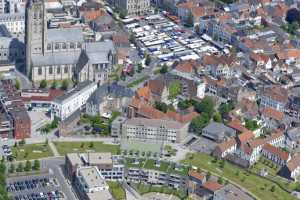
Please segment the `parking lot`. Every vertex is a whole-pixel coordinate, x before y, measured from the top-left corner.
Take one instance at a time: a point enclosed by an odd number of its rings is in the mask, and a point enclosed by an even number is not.
[[[66,199],[64,194],[60,189],[60,185],[58,181],[54,176],[50,175],[38,175],[40,176],[19,177],[15,178],[11,178],[7,180],[7,191],[11,194],[12,194],[14,199],[17,200],[35,200],[40,199],[38,200],[62,199]]]
[[[15,200],[74,200],[78,199],[73,190],[70,184],[65,177],[63,173],[63,169],[62,169],[64,162],[64,157],[59,158],[53,158],[45,159],[41,161],[41,170],[47,173],[36,175],[31,175],[7,178],[7,190],[13,198]]]

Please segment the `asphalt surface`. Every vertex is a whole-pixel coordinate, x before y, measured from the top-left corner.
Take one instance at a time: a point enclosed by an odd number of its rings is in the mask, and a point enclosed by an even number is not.
[[[20,191],[16,191],[12,193],[13,196],[26,195],[34,193],[40,194],[41,192],[46,193],[57,190],[63,193],[64,197],[63,199],[66,200],[76,200],[78,199],[75,194],[72,187],[71,186],[65,177],[63,173],[63,166],[65,162],[65,161],[64,157],[56,157],[52,158],[41,160],[41,171],[45,171],[48,173],[37,175],[33,175],[21,176],[12,178],[8,178],[7,181],[8,184],[14,182],[21,181],[44,178],[55,179],[55,184],[46,186],[44,187],[40,185],[36,188],[31,189],[27,189]]]

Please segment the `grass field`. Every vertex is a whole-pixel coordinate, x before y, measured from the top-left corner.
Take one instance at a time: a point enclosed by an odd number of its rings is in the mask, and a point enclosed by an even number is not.
[[[109,181],[107,182],[109,186],[109,190],[115,200],[124,200],[126,199],[126,195],[125,191],[120,183],[116,182],[113,182]]]
[[[12,151],[13,155],[16,159],[17,160],[27,160],[38,159],[40,158],[53,156],[53,154],[49,146],[50,145],[46,145],[43,143],[39,143],[41,144],[26,144],[21,146],[15,147],[12,148]]]
[[[103,142],[54,142],[55,145],[60,155],[65,155],[69,153],[75,153],[94,152],[110,152],[113,154],[118,154],[120,153],[120,149],[119,145],[118,145],[103,144]]]
[[[135,81],[132,82],[127,85],[128,89],[129,88],[133,87],[147,80],[148,78],[149,80],[149,76],[144,76],[140,78],[135,80]]]
[[[238,184],[247,189],[259,198],[263,200],[267,199],[278,200],[290,200],[294,199],[290,194],[279,187],[272,182],[263,178],[249,173],[245,170],[237,166],[227,162],[226,161],[222,170],[219,160],[218,162],[212,157],[206,154],[201,153],[189,154],[186,159],[182,163],[189,164],[214,173],[218,175],[234,182]],[[273,185],[275,189],[272,193],[271,189]]]

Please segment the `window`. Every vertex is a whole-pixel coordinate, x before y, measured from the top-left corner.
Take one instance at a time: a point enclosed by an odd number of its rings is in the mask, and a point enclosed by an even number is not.
[[[53,73],[53,69],[50,65],[49,70],[49,74],[52,74]]]
[[[68,66],[65,66],[64,69],[64,73],[68,73]]]
[[[62,45],[62,49],[66,49],[67,48],[66,43],[63,43]]]
[[[75,44],[74,43],[70,43],[70,48],[73,49],[75,48]]]
[[[40,66],[38,69],[38,75],[42,75],[42,68]]]
[[[59,65],[57,68],[57,74],[58,74],[62,73],[60,72],[61,70]]]
[[[77,43],[77,48],[81,48],[81,43]]]
[[[55,45],[55,49],[59,49],[59,43],[56,43]]]
[[[47,44],[47,50],[51,50],[51,44]]]

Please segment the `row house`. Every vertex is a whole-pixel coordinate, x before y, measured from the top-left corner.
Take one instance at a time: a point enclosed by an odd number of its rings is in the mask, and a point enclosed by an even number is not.
[[[278,165],[281,166],[285,165],[291,158],[289,152],[284,151],[277,147],[275,147],[269,144],[265,144],[262,149],[262,155],[268,159],[272,161]]]
[[[234,67],[237,63],[235,62],[236,60],[234,55],[226,56],[222,55],[222,56],[209,55],[205,55],[202,59],[202,64],[210,73],[214,78],[222,77],[227,78],[231,78],[234,74]]]
[[[206,182],[206,176],[203,174],[196,171],[190,171],[188,175],[189,179],[188,180],[188,187],[189,193],[196,193],[197,195],[197,192],[202,185]]]
[[[264,88],[261,93],[260,98],[261,99],[260,106],[264,108],[265,107],[270,107],[278,111],[283,112],[288,102],[288,94],[287,90],[281,87],[282,86],[273,85]]]
[[[228,158],[233,162],[239,165],[244,166],[250,166],[254,164],[254,163],[258,161],[262,153],[263,148],[266,143],[274,147],[284,147],[285,139],[283,132],[277,132],[266,138],[253,138],[255,137],[254,133],[250,131],[247,131],[240,134],[234,139],[228,141],[217,145],[213,153],[213,155],[219,158]],[[233,159],[229,158],[233,157]],[[246,163],[247,164],[241,164]]]
[[[279,174],[280,175],[288,179],[290,179],[296,181],[298,176],[300,175],[300,156],[299,154],[294,157],[284,166],[280,169]]]
[[[159,161],[155,161],[153,168],[149,168],[149,169],[136,166],[128,166],[126,170],[126,180],[130,182],[134,182],[139,183],[141,182],[146,184],[161,185],[166,185],[172,187],[176,189],[185,189],[187,185],[188,179],[188,178],[187,174],[183,174],[181,166],[174,164],[167,167],[165,168],[169,168],[169,169],[164,171],[160,170],[165,163]],[[138,166],[138,163],[134,163],[132,164],[137,164]],[[170,168],[174,168],[172,169],[170,170]]]

